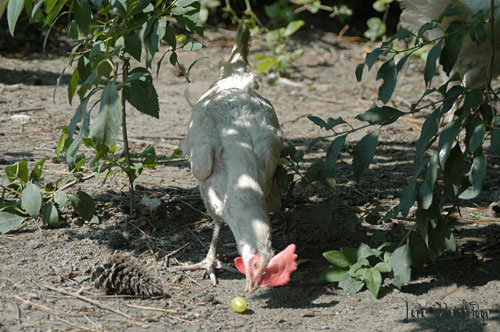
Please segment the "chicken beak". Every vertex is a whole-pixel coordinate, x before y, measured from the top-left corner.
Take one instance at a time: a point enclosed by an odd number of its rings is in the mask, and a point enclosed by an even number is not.
[[[253,280],[252,276],[250,271],[247,270],[246,275],[246,286],[245,291],[251,294],[252,293],[258,288],[257,280]]]

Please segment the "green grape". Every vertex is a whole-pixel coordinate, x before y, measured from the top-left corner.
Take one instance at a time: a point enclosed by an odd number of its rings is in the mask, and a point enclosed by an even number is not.
[[[234,298],[233,299],[231,304],[234,311],[241,313],[245,311],[247,307],[247,304],[244,298],[238,296]]]

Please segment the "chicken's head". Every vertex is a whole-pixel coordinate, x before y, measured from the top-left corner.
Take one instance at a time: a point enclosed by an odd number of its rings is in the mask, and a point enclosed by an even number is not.
[[[296,247],[293,243],[284,250],[271,258],[270,255],[261,255],[257,253],[248,258],[247,262],[241,257],[237,257],[235,260],[235,265],[240,272],[246,275],[246,291],[252,293],[257,287],[268,287],[281,286],[287,283],[290,279],[290,274],[297,269],[297,264],[296,262],[297,256],[295,252]]]

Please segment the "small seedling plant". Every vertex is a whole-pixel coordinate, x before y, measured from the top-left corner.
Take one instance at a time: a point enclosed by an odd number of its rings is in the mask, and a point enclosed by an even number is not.
[[[393,282],[399,287],[410,280],[411,269],[407,263],[409,254],[407,248],[402,246],[398,248],[391,254],[383,249],[389,245],[387,242],[375,248],[370,248],[367,244],[361,243],[358,248],[343,247],[339,250],[335,250],[324,252],[323,255],[331,265],[323,271],[320,278],[325,282],[335,283],[347,293],[354,294],[362,290],[365,285],[372,293],[377,298],[385,276],[392,277]]]
[[[25,159],[5,168],[5,173],[8,183],[2,186],[2,191],[0,199],[0,235],[21,228],[26,220],[34,220],[40,217],[47,226],[52,228],[59,227],[65,224],[65,220],[60,215],[60,210],[65,208],[70,204],[77,215],[81,217],[84,221],[98,223],[93,198],[83,191],[78,191],[74,194],[66,193],[65,190],[89,177],[84,175],[80,170],[80,165],[77,165],[69,175],[50,182],[43,181],[43,167],[47,158],[40,160],[29,172],[28,164]],[[67,182],[61,186],[62,181]]]
[[[98,177],[104,173],[104,180],[110,175],[118,171],[126,174],[129,184],[129,212],[134,213],[134,181],[141,173],[144,167],[154,167],[156,162],[155,150],[151,145],[138,154],[130,151],[128,142],[126,109],[127,103],[143,114],[158,118],[160,113],[158,97],[153,81],[153,67],[155,56],[160,50],[160,45],[169,45],[155,65],[157,75],[165,58],[172,66],[180,66],[176,50],[195,50],[204,47],[201,43],[189,39],[179,45],[173,25],[174,23],[191,33],[204,34],[199,18],[200,2],[195,0],[154,1],[146,0],[128,0],[124,1],[104,0],[8,0],[7,15],[9,30],[14,35],[16,23],[23,10],[33,21],[42,22],[45,30],[45,41],[50,31],[58,20],[65,15],[68,19],[67,34],[75,44],[68,56],[68,64],[60,76],[67,70],[73,69],[68,87],[68,97],[71,104],[77,96],[79,104],[68,126],[63,129],[58,152],[64,152],[70,171],[84,160]],[[96,152],[90,159],[78,151],[82,144]],[[123,148],[117,151],[117,141],[121,129]],[[187,76],[194,63],[186,71]]]

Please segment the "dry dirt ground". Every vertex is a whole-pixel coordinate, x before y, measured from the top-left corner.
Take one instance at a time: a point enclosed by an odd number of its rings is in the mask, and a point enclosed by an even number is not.
[[[70,193],[82,189],[95,197],[100,224],[83,223],[68,210],[63,215],[69,223],[64,227],[50,230],[39,221],[30,222],[20,231],[0,237],[0,331],[321,331],[500,331],[500,306],[499,219],[477,219],[474,215],[488,216],[487,206],[492,202],[491,191],[461,208],[462,215],[451,219],[460,250],[434,263],[428,262],[422,271],[413,271],[413,282],[399,290],[386,286],[377,300],[367,289],[353,296],[320,282],[318,277],[327,264],[320,253],[344,246],[356,247],[362,242],[373,245],[376,231],[386,231],[388,240],[397,241],[398,227],[411,225],[411,221],[393,220],[382,225],[367,222],[368,212],[380,206],[386,209],[395,205],[400,192],[412,170],[413,146],[426,115],[406,116],[382,131],[376,161],[361,184],[354,183],[351,165],[353,144],[368,130],[350,138],[337,166],[339,203],[333,204],[332,221],[326,232],[319,226],[314,207],[323,200],[309,188],[298,188],[283,200],[283,211],[272,216],[274,248],[281,250],[289,243],[295,243],[301,264],[286,287],[261,289],[251,295],[244,295],[244,275],[224,271],[218,274],[219,284],[214,288],[201,272],[179,272],[171,269],[180,263],[197,262],[205,256],[211,233],[211,224],[203,213],[204,207],[186,161],[159,165],[153,170],[147,169],[137,180],[138,201],[144,195],[161,199],[161,206],[151,214],[145,208],[131,221],[126,215],[127,186],[124,177],[118,174],[102,185],[100,181],[90,180],[70,188]],[[274,105],[287,139],[302,150],[322,132],[305,117],[312,114],[324,117],[342,117],[356,125],[355,116],[367,109],[376,98],[377,86],[372,72],[359,84],[354,78],[354,68],[374,45],[360,45],[356,40],[338,39],[335,35],[309,31],[291,46],[304,48],[304,55],[295,61],[290,80],[298,85],[274,83],[263,77],[259,89]],[[77,105],[68,105],[64,76],[62,85],[53,96],[56,79],[65,65],[65,58],[52,54],[14,55],[0,55],[0,174],[5,185],[4,166],[26,158],[31,166],[44,157],[50,157],[44,168],[44,179],[51,180],[67,175],[67,168],[54,157],[62,126],[67,125]],[[233,35],[223,31],[208,31],[204,43],[208,47],[196,53],[180,53],[180,60],[187,65],[200,56],[209,57],[192,69],[190,85],[165,64],[155,82],[161,102],[161,119],[156,120],[129,109],[128,122],[133,151],[140,151],[151,143],[159,156],[169,156],[185,134],[191,111],[183,93],[187,87],[193,101],[210,85],[217,75],[217,63],[229,54]],[[135,257],[160,280],[167,296],[150,299],[104,295],[94,290],[88,276],[77,273],[105,264],[115,251]],[[395,104],[406,111],[422,90],[421,75],[423,64],[413,59],[396,92]],[[498,158],[488,156],[495,166],[490,169],[488,184],[492,191],[500,188]],[[225,227],[220,254],[228,258],[235,249],[230,231]],[[232,311],[230,303],[234,296],[245,296],[249,310],[242,315]],[[481,310],[484,318],[464,318],[459,311],[464,305]],[[407,309],[427,308],[427,315],[407,319]],[[264,45],[256,39],[250,49],[252,54],[265,51]],[[308,163],[323,155],[324,151],[320,149],[306,156]],[[29,120],[19,123],[14,115],[29,115]],[[440,305],[449,309],[428,314]]]

